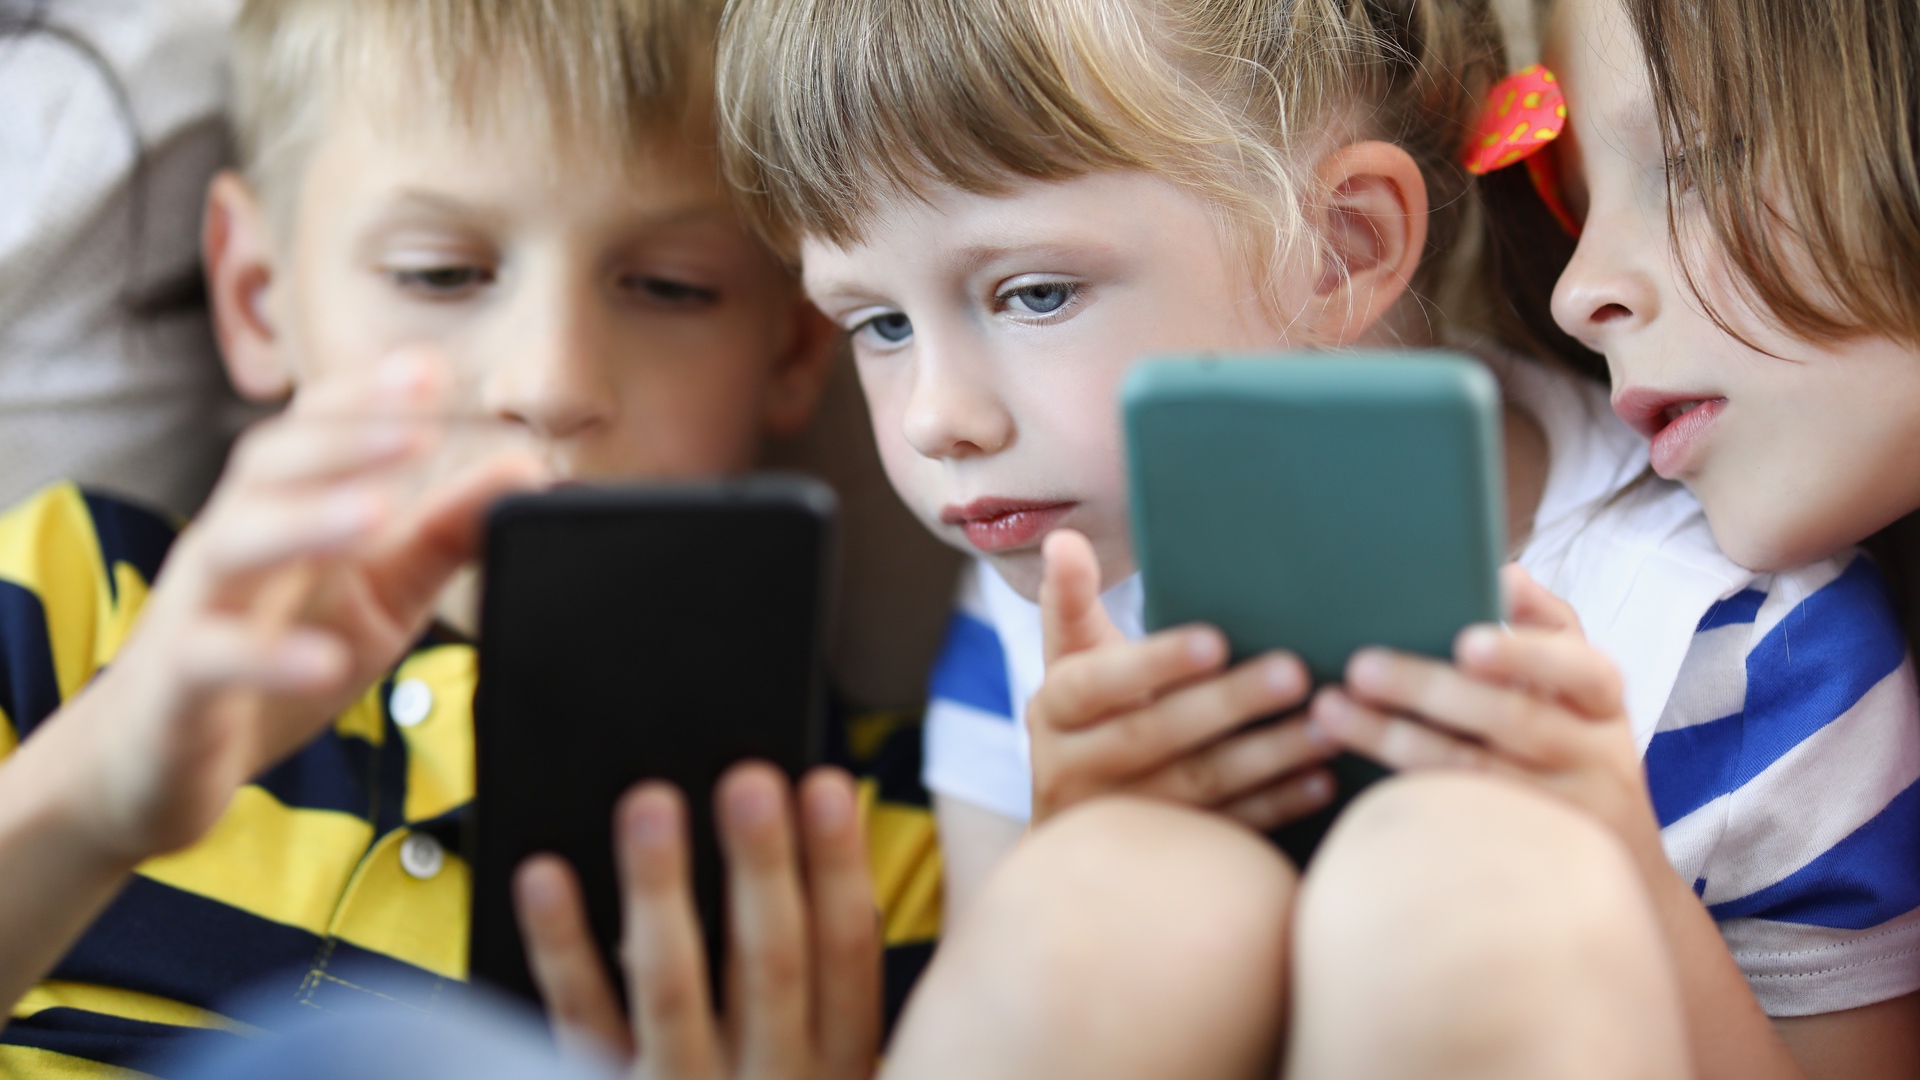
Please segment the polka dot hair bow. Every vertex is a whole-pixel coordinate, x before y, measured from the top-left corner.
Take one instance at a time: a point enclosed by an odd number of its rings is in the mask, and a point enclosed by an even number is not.
[[[1556,155],[1538,153],[1559,137],[1567,122],[1567,107],[1555,74],[1537,63],[1500,81],[1492,88],[1487,105],[1475,123],[1464,163],[1469,174],[1478,176],[1524,162],[1535,189],[1558,223],[1571,235],[1577,237],[1581,228],[1565,207]]]

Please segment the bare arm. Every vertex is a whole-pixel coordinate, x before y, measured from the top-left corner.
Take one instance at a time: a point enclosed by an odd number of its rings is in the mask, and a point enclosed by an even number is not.
[[[1024,823],[959,799],[935,794],[934,803],[944,870],[944,920],[948,926],[955,925],[994,869],[1010,854],[1025,832]]]
[[[1869,1006],[1833,1013],[1775,1020],[1775,1026],[1788,1048],[1802,1064],[1811,1080],[1875,1080],[1920,1076],[1920,992]]]
[[[77,757],[73,745],[79,725],[49,724],[39,738],[31,740],[0,767],[0,927],[33,928],[31,933],[0,933],[0,1023],[13,1007],[56,963],[115,896],[138,861],[129,856],[115,856],[103,850],[61,796],[71,789],[67,765]]]
[[[1657,833],[1652,843],[1631,845],[1650,889],[1679,980],[1696,1075],[1703,1080],[1762,1080],[1766,1078],[1793,1080],[1806,1076],[1779,1030],[1768,1020],[1729,951],[1712,917],[1690,889],[1672,869],[1657,843]],[[1831,1075],[1856,1076],[1845,1071]]]

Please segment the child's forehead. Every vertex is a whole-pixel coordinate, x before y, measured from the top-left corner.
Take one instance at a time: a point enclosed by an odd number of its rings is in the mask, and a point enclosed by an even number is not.
[[[555,97],[538,79],[507,67],[481,85],[467,87],[442,74],[395,66],[365,78],[341,78],[329,90],[325,119],[318,131],[317,158],[345,156],[372,170],[454,171],[468,169],[525,177],[537,173],[551,186],[582,192],[598,187],[720,190],[718,164],[711,147],[678,123],[628,123],[582,111]]]

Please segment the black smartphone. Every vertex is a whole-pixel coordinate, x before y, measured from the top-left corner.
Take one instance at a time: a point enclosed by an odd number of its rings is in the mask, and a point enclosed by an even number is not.
[[[713,786],[725,769],[746,758],[766,759],[796,776],[820,759],[825,705],[824,659],[836,525],[836,500],[826,485],[797,477],[759,476],[697,485],[574,488],[505,500],[491,513],[487,534],[476,701],[476,801],[468,843],[474,886],[470,957],[474,980],[537,1001],[514,914],[510,884],[517,865],[536,852],[558,853],[578,871],[593,932],[615,978],[621,907],[613,854],[612,817],[620,795],[642,779],[669,780],[686,795],[691,817],[694,885],[717,988],[724,938],[721,864],[711,807]]]

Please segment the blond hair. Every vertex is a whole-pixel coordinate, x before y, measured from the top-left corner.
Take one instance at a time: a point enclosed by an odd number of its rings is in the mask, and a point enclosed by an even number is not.
[[[733,0],[724,19],[718,72],[723,160],[751,221],[790,258],[803,235],[843,244],[862,236],[882,198],[943,183],[969,192],[998,193],[1013,179],[1061,180],[1112,168],[1158,173],[1202,196],[1269,270],[1316,234],[1305,219],[1313,199],[1310,159],[1333,147],[1328,136],[1388,138],[1406,149],[1424,171],[1432,207],[1428,255],[1449,253],[1461,234],[1470,187],[1458,160],[1466,126],[1504,62],[1499,29],[1486,0]]]
[[[1684,168],[1671,170],[1672,182],[1700,200],[1713,238],[1731,261],[1745,295],[1782,328],[1814,342],[1833,342],[1869,332],[1920,344],[1920,13],[1912,0],[1631,0],[1627,6],[1645,55],[1662,132]]]
[[[375,87],[394,95],[396,102],[422,99],[462,124],[485,122],[518,94],[541,97],[557,140],[629,154],[643,138],[668,127],[701,122],[710,109],[713,47],[719,12],[718,0],[248,0],[235,25],[234,122],[242,167],[270,201],[286,201],[296,187],[307,150],[320,133],[339,86]]]

